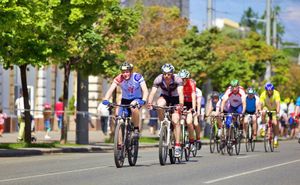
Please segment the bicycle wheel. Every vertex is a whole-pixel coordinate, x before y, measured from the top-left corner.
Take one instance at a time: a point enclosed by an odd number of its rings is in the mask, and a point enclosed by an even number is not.
[[[251,151],[254,152],[255,146],[255,141],[253,137],[254,133],[253,135],[254,132],[252,124],[251,126],[250,124],[251,128],[250,126],[251,130],[250,129],[251,133],[251,143],[250,141],[251,145]]]
[[[245,135],[246,133],[245,144],[246,148],[246,152],[249,152],[251,148],[251,140],[250,131],[251,127],[249,123],[248,122],[247,127],[245,133],[246,131]]]
[[[129,138],[131,139],[127,141],[129,142],[128,145],[129,145],[128,148],[128,161],[130,165],[131,166],[135,166],[136,162],[137,162],[138,154],[139,143],[139,139],[137,138],[132,137],[133,133],[133,127],[132,129],[128,130],[129,134],[127,138],[129,139]],[[129,125],[128,127],[130,127]]]
[[[273,152],[274,150],[274,133],[273,126],[270,127],[270,132],[269,143],[270,151]]]
[[[251,144],[251,151],[254,152],[255,148],[255,141],[256,140],[252,139]]]
[[[166,163],[168,152],[167,133],[167,126],[162,126],[161,129],[160,133],[159,148],[159,160],[161,165],[165,165]]]
[[[227,151],[230,156],[233,154],[233,148],[234,144],[233,146],[234,143],[233,143],[235,139],[234,136],[234,128],[232,127],[229,128],[229,133],[227,141]]]
[[[197,150],[197,145],[198,144],[194,143],[194,150],[192,150],[192,153],[193,157],[196,157],[198,149]],[[191,145],[191,144],[190,143],[190,145]],[[191,146],[190,147],[191,149]]]
[[[269,125],[266,125],[264,139],[264,146],[265,152],[268,152],[269,142],[268,126]]]
[[[210,148],[210,153],[214,153],[215,147],[215,136],[216,138],[215,133],[215,128],[213,125],[210,130],[210,140],[209,144]]]
[[[171,164],[175,164],[176,160],[175,155],[175,137],[173,133],[174,132],[170,132],[170,137],[169,135],[170,139],[171,147],[169,150],[169,154],[170,162]]]
[[[224,155],[226,150],[225,148],[226,146],[227,141],[226,140],[225,132],[226,132],[224,127],[223,126],[222,131],[222,132],[220,140],[219,149],[222,155]]]
[[[184,140],[183,140],[185,144],[184,144],[183,148],[184,150],[185,160],[188,161],[189,161],[191,148],[191,144],[189,142],[189,137],[188,132],[186,129],[184,135]]]
[[[235,138],[234,136],[235,140],[235,149],[236,155],[239,155],[241,146],[241,137],[240,130],[237,128],[235,128],[234,130]]]
[[[116,126],[114,136],[114,159],[116,167],[119,168],[123,166],[125,157],[125,137],[126,129],[124,123],[122,119],[117,119],[116,122]]]

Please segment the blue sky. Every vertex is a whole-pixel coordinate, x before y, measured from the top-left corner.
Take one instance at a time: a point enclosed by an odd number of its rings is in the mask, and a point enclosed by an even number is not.
[[[285,34],[283,38],[284,41],[294,42],[300,44],[300,0],[273,0],[273,6],[277,5],[281,7],[281,12],[278,19],[285,27]],[[250,7],[261,16],[265,10],[266,4],[266,0],[212,0],[214,1],[213,5],[215,10],[214,12],[215,18],[228,18],[239,23],[243,13],[248,7]],[[207,0],[190,0],[190,19],[192,25],[197,25],[200,30],[205,29],[207,20]]]

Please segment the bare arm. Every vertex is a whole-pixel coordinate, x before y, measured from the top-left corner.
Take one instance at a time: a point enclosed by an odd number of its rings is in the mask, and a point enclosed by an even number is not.
[[[102,99],[104,100],[108,100],[111,96],[113,92],[117,87],[117,84],[114,82],[113,82],[110,87],[108,91],[106,93],[104,98]]]
[[[179,96],[179,103],[183,105],[184,103],[184,97],[183,90],[183,86],[178,86],[177,89]]]
[[[153,103],[153,99],[156,92],[158,88],[153,86],[149,95],[148,99],[148,103],[152,104]]]
[[[197,103],[196,100],[196,93],[194,92],[193,91],[191,95],[192,97],[192,106],[193,110],[196,110]]]
[[[148,89],[144,80],[141,84],[141,85],[143,96],[142,98],[146,103],[148,95],[149,94]]]

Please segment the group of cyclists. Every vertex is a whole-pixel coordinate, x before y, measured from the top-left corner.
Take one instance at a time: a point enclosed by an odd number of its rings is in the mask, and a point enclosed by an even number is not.
[[[125,61],[120,67],[121,73],[113,81],[110,87],[104,97],[102,102],[105,106],[110,104],[109,100],[117,86],[121,86],[121,92],[122,96],[121,105],[136,105],[127,111],[131,116],[134,127],[134,137],[139,139],[139,109],[145,104],[147,108],[152,109],[154,104],[161,107],[166,106],[177,106],[171,115],[171,119],[175,138],[175,158],[181,155],[180,133],[181,135],[180,119],[180,115],[183,110],[189,110],[186,118],[186,122],[189,135],[189,142],[197,149],[201,149],[201,141],[200,134],[201,130],[198,118],[201,107],[199,99],[202,95],[200,90],[196,88],[196,84],[195,80],[191,79],[189,71],[184,69],[175,74],[175,69],[173,65],[169,64],[164,64],[161,68],[161,73],[155,78],[150,94],[148,88],[142,75],[133,71],[133,65]],[[274,130],[275,134],[274,141],[274,147],[278,147],[278,142],[279,126],[277,117],[280,111],[280,95],[272,83],[267,83],[263,92],[258,96],[254,89],[250,87],[245,90],[240,84],[238,80],[232,80],[229,86],[223,94],[213,90],[207,107],[206,116],[216,116],[218,124],[218,136],[221,132],[223,122],[227,127],[230,122],[230,117],[224,115],[227,113],[236,113],[241,115],[240,119],[241,127],[245,128],[246,120],[246,116],[253,115],[253,139],[256,139],[257,127],[257,118],[261,116],[263,128],[266,123],[266,111],[274,111],[273,118]],[[164,109],[158,109],[158,117],[161,122],[164,117]],[[300,114],[300,96],[297,101],[295,115]],[[162,90],[156,102],[154,100],[156,93],[159,88]],[[260,134],[264,135],[264,129],[261,129]],[[118,113],[121,114],[121,109]]]

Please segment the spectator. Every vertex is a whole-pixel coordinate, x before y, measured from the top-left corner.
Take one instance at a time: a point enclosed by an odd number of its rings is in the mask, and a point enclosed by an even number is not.
[[[0,136],[1,138],[4,131],[4,124],[5,120],[7,117],[6,113],[3,113],[3,109],[1,107],[0,110]]]
[[[55,108],[55,112],[58,124],[58,128],[60,131],[62,127],[63,117],[63,107],[64,109],[63,99],[61,96],[58,101],[57,103],[56,101]]]
[[[149,122],[148,124],[150,133],[154,135],[156,134],[156,131],[158,127],[158,115],[157,110],[153,108],[154,109],[150,109],[149,111],[150,117]]]
[[[101,102],[98,106],[97,111],[98,109],[98,113],[100,117],[101,129],[105,136],[106,134],[107,136],[107,130],[108,126],[109,116],[110,115],[108,106],[104,105]]]
[[[45,139],[51,139],[51,136],[50,138],[49,134],[51,130],[51,108],[50,104],[46,103],[44,105],[44,113],[43,111],[44,119],[44,128],[46,132],[45,137]]]
[[[19,141],[23,141],[24,140],[25,132],[25,112],[24,103],[23,92],[21,88],[20,93],[20,97],[16,99],[15,104],[15,106],[17,111],[17,115],[19,131],[17,140]],[[29,102],[29,107],[30,105],[30,100]]]

